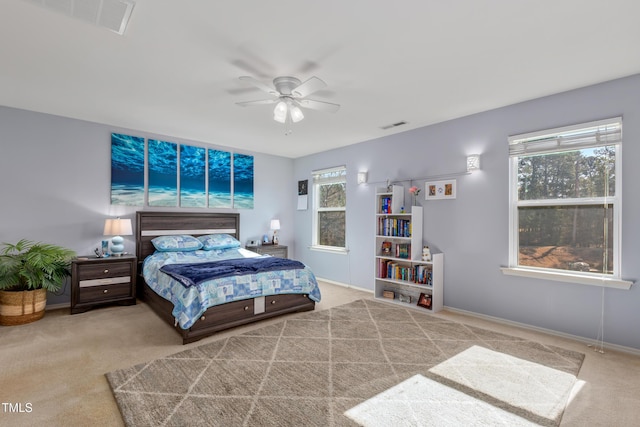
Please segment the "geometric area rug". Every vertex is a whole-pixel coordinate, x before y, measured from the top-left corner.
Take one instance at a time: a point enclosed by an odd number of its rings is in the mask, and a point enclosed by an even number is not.
[[[172,355],[106,374],[126,426],[446,426],[475,425],[529,426],[534,425],[559,426],[566,404],[580,382],[576,378],[584,358],[584,354],[439,318],[426,312],[371,300],[360,300],[326,310],[294,314],[277,323],[191,348]]]

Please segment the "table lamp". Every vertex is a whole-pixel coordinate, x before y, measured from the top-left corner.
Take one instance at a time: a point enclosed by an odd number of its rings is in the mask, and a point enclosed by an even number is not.
[[[278,243],[277,231],[280,229],[280,221],[277,219],[272,219],[270,225],[271,230],[273,230],[273,235],[272,244],[277,245]]]
[[[105,220],[104,233],[105,236],[114,236],[111,240],[111,254],[114,256],[121,256],[124,250],[123,241],[124,243],[123,235],[132,235],[132,224],[130,219],[122,219],[119,218],[115,219],[109,219]]]

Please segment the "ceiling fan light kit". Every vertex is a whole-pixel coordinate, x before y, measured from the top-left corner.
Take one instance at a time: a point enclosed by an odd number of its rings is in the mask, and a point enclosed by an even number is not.
[[[238,102],[237,105],[244,106],[252,106],[276,103],[273,113],[273,119],[279,123],[290,124],[291,122],[296,123],[304,119],[304,115],[300,107],[305,108],[313,109],[326,112],[337,112],[341,105],[318,100],[306,99],[307,96],[327,86],[325,82],[314,76],[303,82],[294,77],[288,76],[277,77],[272,81],[275,89],[250,76],[241,76],[240,80],[245,81],[273,96],[274,98],[254,101]],[[285,135],[291,133],[290,129],[286,129]]]
[[[295,105],[292,105],[290,109],[290,113],[292,121],[296,123],[304,119],[304,115],[301,110],[300,108]]]
[[[281,123],[285,123],[287,115],[288,109],[286,103],[283,101],[279,101],[274,110],[274,120]]]

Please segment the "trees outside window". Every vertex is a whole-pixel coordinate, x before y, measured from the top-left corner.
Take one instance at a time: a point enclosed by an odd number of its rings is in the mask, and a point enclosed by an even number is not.
[[[517,136],[510,138],[510,187],[511,195],[510,266],[569,272],[573,274],[602,274],[619,278],[620,270],[620,166],[619,155],[622,138],[622,122],[619,118],[569,127]]]
[[[342,166],[313,172],[313,183],[314,187],[313,198],[314,202],[313,243],[314,247],[338,250],[346,250],[346,167]]]

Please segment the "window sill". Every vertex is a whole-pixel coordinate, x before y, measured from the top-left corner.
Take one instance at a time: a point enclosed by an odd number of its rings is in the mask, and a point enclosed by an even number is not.
[[[314,251],[326,252],[331,253],[342,254],[346,254],[348,253],[348,249],[328,246],[314,245],[313,245],[309,247],[309,248]]]
[[[598,276],[590,276],[577,274],[558,272],[554,272],[518,267],[501,267],[502,274],[517,276],[542,279],[588,285],[627,290],[630,289],[634,282],[620,279]]]

